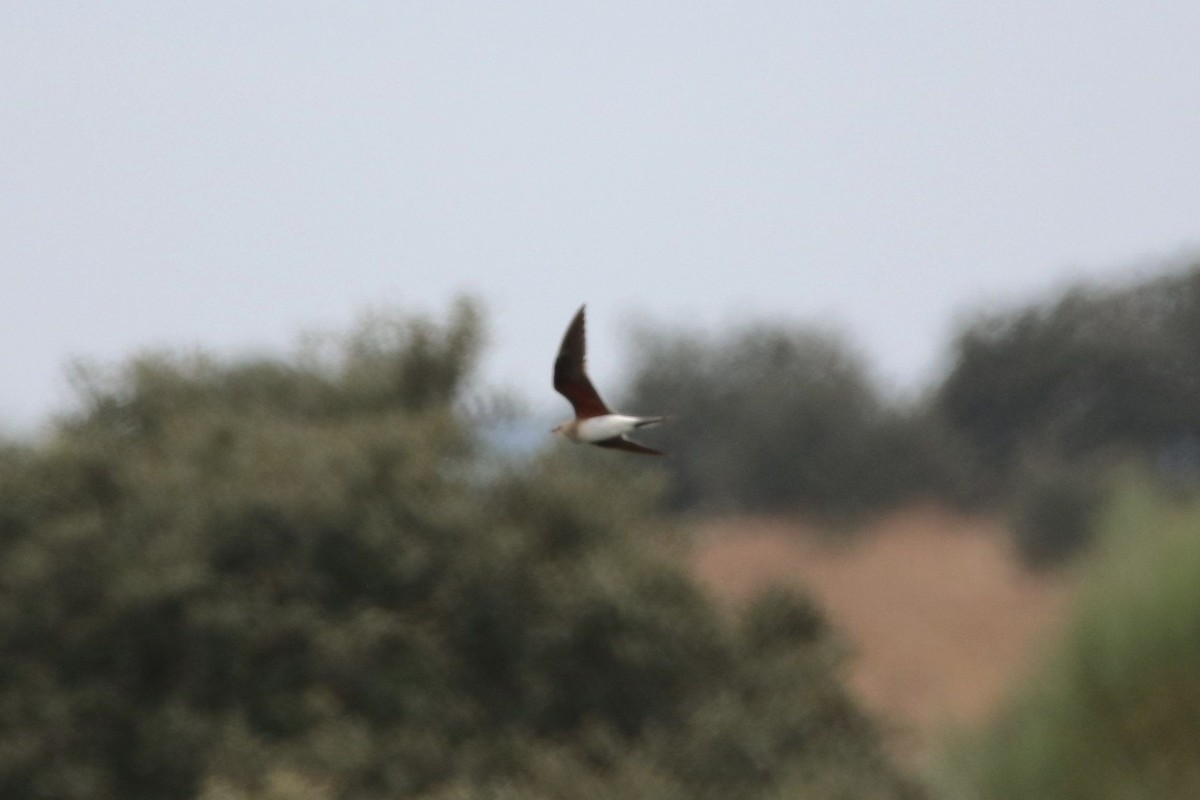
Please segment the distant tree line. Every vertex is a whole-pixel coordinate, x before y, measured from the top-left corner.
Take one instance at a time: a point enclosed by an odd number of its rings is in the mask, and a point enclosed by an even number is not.
[[[1115,290],[1080,286],[1049,302],[978,320],[957,337],[953,367],[937,391],[932,405],[943,420],[968,440],[980,463],[1002,475],[1011,474],[1027,457],[1044,454],[1074,459],[1116,449],[1156,456],[1177,452],[1182,459],[1200,434],[1200,268]]]
[[[920,494],[957,495],[969,490],[968,482],[943,466],[953,447],[948,437],[931,436],[932,425],[920,412],[888,404],[872,380],[862,358],[832,333],[809,328],[777,325],[744,327],[711,337],[658,330],[643,331],[636,348],[640,362],[623,406],[633,410],[666,409],[675,416],[671,424],[655,432],[657,442],[670,452],[668,502],[673,509],[724,512],[767,512],[800,511],[832,519],[851,519]]]
[[[1117,289],[1079,286],[1047,302],[975,318],[956,336],[949,371],[914,404],[887,400],[856,353],[834,334],[793,326],[750,326],[713,335],[651,329],[642,333],[636,349],[639,360],[625,405],[633,411],[669,409],[678,416],[656,439],[671,452],[669,503],[678,510],[799,511],[832,519],[852,519],[918,497],[935,497],[959,505],[1015,503],[1022,546],[1034,562],[1083,542],[1101,465],[1119,458],[1136,458],[1187,483],[1200,473],[1200,266]]]
[[[1196,268],[1114,289],[1080,285],[1049,301],[978,320],[957,337],[953,366],[932,399],[933,412],[946,428],[965,441],[993,494],[1008,497],[1018,547],[1032,565],[1053,564],[1083,548],[1092,537],[1108,473],[1115,463],[1136,461],[1162,482],[1178,487],[1195,487],[1200,480],[1200,270]]]

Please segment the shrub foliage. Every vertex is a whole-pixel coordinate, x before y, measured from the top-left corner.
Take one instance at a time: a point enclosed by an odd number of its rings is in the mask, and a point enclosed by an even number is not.
[[[226,364],[202,357],[146,356],[110,373],[92,371],[81,378],[81,408],[40,443],[0,451],[0,796],[60,799],[510,797],[915,797],[882,756],[875,731],[836,679],[837,649],[812,605],[788,594],[764,597],[735,619],[719,613],[654,547],[653,482],[604,452],[550,455],[520,466],[497,464],[480,448],[475,427],[464,411],[480,337],[477,312],[461,304],[443,325],[423,319],[378,320],[355,335],[293,358]]]
[[[1200,503],[1172,501],[1140,479],[1117,490],[1100,526],[1100,552],[1085,573],[1081,596],[1065,635],[1040,670],[1024,682],[1014,705],[976,737],[959,742],[945,779],[947,797],[1122,800],[1126,798],[1179,798],[1200,796],[1200,761],[1196,758],[1200,724]]]

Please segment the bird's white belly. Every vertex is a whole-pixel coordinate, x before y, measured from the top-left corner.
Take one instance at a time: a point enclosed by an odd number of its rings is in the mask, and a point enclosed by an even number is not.
[[[618,414],[611,414],[585,419],[580,421],[577,429],[579,440],[583,442],[596,442],[620,436],[634,430],[637,418]]]

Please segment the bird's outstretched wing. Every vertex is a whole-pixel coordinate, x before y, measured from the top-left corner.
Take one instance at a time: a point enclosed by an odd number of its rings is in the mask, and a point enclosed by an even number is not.
[[[650,448],[622,436],[594,442],[598,446],[609,448],[626,450],[631,452],[649,455],[656,455],[660,456],[665,455],[663,452]]]
[[[612,413],[602,400],[593,386],[586,372],[585,313],[585,306],[581,306],[569,326],[564,336],[554,366],[553,387],[571,402],[577,418],[582,419],[606,415]]]

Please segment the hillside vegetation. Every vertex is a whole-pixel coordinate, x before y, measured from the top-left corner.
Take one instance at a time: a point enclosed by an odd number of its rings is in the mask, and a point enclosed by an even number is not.
[[[291,358],[225,363],[200,356],[147,356],[83,377],[79,409],[40,443],[0,447],[0,797],[93,800],[400,798],[911,798],[921,796],[887,763],[872,723],[847,695],[838,678],[839,647],[816,608],[792,594],[768,593],[735,616],[719,613],[689,579],[658,552],[664,525],[655,514],[654,478],[612,453],[563,451],[514,466],[483,452],[471,389],[480,336],[478,314],[461,304],[444,324],[418,318],[379,321]]]
[[[1200,796],[1200,611],[1200,500],[1179,501],[1139,480],[1122,488],[1112,499],[1101,528],[1101,548],[1084,577],[1084,589],[1065,636],[1038,671],[1031,676],[1008,711],[968,746],[956,747],[945,771],[946,798],[1125,800],[1133,798],[1179,798]]]

